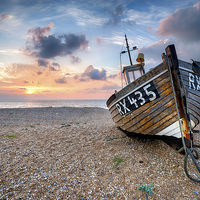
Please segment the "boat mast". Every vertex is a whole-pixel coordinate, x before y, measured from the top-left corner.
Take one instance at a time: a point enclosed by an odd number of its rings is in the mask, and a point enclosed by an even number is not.
[[[126,46],[128,52],[130,63],[131,67],[133,65],[132,62],[132,61],[129,48],[128,41],[125,33]]]

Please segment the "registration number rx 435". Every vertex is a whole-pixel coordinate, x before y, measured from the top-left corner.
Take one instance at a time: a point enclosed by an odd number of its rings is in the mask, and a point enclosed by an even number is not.
[[[133,92],[126,96],[116,103],[116,107],[120,115],[123,116],[137,109],[145,104],[154,100],[160,97],[152,81],[146,85],[145,86],[133,91]]]

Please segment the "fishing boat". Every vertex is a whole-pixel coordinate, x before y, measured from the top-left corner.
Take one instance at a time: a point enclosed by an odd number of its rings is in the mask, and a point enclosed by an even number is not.
[[[126,84],[120,91],[116,91],[107,101],[106,103],[112,118],[118,128],[124,132],[129,136],[137,136],[145,138],[153,138],[162,140],[180,152],[184,152],[188,155],[194,156],[191,152],[195,152],[197,158],[198,151],[193,150],[193,133],[198,131],[193,129],[200,123],[200,62],[194,61],[191,64],[178,59],[174,45],[170,45],[166,47],[165,52],[161,55],[163,62],[152,69],[145,73],[144,66],[144,54],[140,53],[136,60],[138,63],[133,65],[132,62],[127,37],[125,36],[127,51],[121,52],[122,53],[128,52],[130,62],[130,66],[123,67],[122,71]],[[200,176],[196,179],[200,181]]]

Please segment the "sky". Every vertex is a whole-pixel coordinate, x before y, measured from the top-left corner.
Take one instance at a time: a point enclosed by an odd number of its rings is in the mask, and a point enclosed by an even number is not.
[[[200,62],[200,1],[190,0],[175,0],[171,1],[167,0],[103,0],[0,0],[0,100],[25,99],[106,99],[113,94],[115,90],[121,90],[120,56],[120,52],[126,50],[124,36],[127,35],[130,48],[137,46],[137,50],[131,52],[133,63],[136,63],[137,53],[144,53],[146,73],[151,68],[156,66],[162,62],[161,56],[168,44],[175,44],[176,49],[179,59],[189,62],[193,59]],[[122,54],[121,59],[122,66],[129,65],[128,54]]]

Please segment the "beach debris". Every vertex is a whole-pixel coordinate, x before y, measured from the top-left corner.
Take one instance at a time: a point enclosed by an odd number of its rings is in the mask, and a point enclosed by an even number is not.
[[[195,191],[193,191],[193,193],[199,195],[199,192]]]
[[[16,138],[18,136],[14,135],[9,135],[6,137],[11,138]]]
[[[108,141],[116,139],[122,139],[128,136],[118,137],[111,137],[107,136],[103,138],[107,139],[105,140]]]
[[[124,162],[132,156],[130,156],[124,159],[117,156],[116,156],[111,160],[115,162],[116,162],[113,166],[113,168],[116,168],[120,163]]]
[[[112,159],[112,161],[116,162],[113,166],[113,168],[116,168],[120,163],[125,161],[126,160],[117,156],[116,156]]]
[[[151,184],[149,185],[151,186],[142,185],[138,187],[139,190],[148,192],[151,197],[153,195],[153,193],[151,189],[155,186]]]
[[[30,129],[26,128],[21,129],[24,130],[29,130],[30,132]]]
[[[71,124],[61,124],[61,127],[60,128],[71,126]]]

